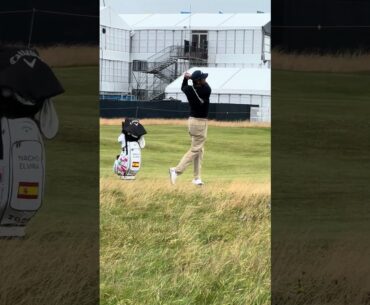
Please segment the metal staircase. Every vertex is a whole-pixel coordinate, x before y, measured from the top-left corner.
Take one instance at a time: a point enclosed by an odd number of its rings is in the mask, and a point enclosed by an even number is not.
[[[163,70],[164,69],[176,63],[177,62],[177,58],[171,58],[166,61],[162,62],[157,66],[152,66],[150,70],[146,71],[147,73],[156,74]]]
[[[164,91],[167,85],[171,83],[185,71],[192,66],[207,66],[207,53],[204,49],[192,48],[187,50],[187,52],[183,46],[169,46],[158,53],[148,58],[145,67],[141,72],[154,75],[155,78],[152,85],[147,87],[148,92],[147,99],[152,100],[164,98]]]
[[[164,69],[177,62],[177,59],[181,58],[183,54],[182,55],[183,52],[182,47],[178,46],[169,46],[158,53],[152,56],[147,59],[148,64],[147,67],[147,73],[155,74],[160,71]]]

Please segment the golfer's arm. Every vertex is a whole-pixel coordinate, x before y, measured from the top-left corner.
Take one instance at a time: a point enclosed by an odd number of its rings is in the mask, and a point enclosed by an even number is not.
[[[209,99],[211,94],[211,90],[212,91],[210,87],[208,86],[207,91],[206,95],[207,93],[207,98]]]
[[[184,92],[185,89],[188,85],[188,79],[184,78],[183,81],[181,88],[181,89],[184,93],[185,91]]]

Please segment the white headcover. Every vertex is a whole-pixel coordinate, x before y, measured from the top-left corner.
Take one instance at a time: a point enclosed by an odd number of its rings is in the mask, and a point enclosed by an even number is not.
[[[40,129],[42,133],[47,139],[51,139],[55,137],[58,131],[59,127],[59,123],[58,116],[55,109],[53,102],[49,99],[47,99],[43,104],[43,106],[41,110],[37,113],[35,117],[36,119],[39,123]]]

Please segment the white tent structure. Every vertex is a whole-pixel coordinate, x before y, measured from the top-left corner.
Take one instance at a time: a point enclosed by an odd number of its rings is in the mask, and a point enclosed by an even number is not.
[[[198,14],[118,14],[109,7],[102,7],[100,11],[100,57],[101,61],[100,90],[103,99],[111,99],[128,100],[132,99],[145,100],[162,99],[165,95],[177,98],[181,92],[171,91],[174,86],[180,87],[176,78],[188,69],[195,66],[210,72],[210,80],[213,90],[212,103],[221,103],[258,105],[258,111],[262,119],[267,121],[269,117],[270,89],[270,34],[268,30],[271,18],[270,13]]]
[[[132,60],[145,60],[151,56],[162,51],[167,47],[176,45],[183,46],[185,40],[190,41],[191,45],[201,48],[206,48],[208,53],[208,66],[215,67],[269,67],[269,57],[263,56],[264,51],[269,52],[270,39],[268,35],[263,31],[263,27],[271,21],[271,14],[248,13],[226,14],[122,14],[118,15],[135,31],[132,37]],[[267,64],[263,59],[267,60]]]
[[[230,104],[244,104],[251,105],[251,120],[257,121],[270,122],[271,118],[271,74],[269,69],[237,68],[200,68],[194,67],[187,72],[191,73],[197,70],[202,70],[202,72],[209,74],[207,81],[212,88],[212,92],[210,100],[211,103]],[[169,85],[165,90],[166,98],[171,98],[180,100],[186,102],[186,97],[181,90],[181,86],[183,79],[183,75]]]
[[[129,83],[130,43],[130,28],[119,16],[116,12],[109,7],[104,7],[100,9],[100,91],[102,95],[117,94],[127,95],[129,92]]]

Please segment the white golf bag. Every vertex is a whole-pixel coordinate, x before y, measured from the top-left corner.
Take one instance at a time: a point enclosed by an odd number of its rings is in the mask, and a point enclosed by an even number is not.
[[[41,206],[44,190],[45,164],[45,155],[43,139],[34,120],[27,118],[8,119],[4,117],[1,120],[2,141],[3,147],[2,158],[0,161],[0,226],[25,226]]]
[[[113,168],[114,173],[118,175],[121,179],[126,180],[134,180],[137,174],[141,168],[141,149],[145,147],[145,142],[144,135],[146,132],[143,126],[136,120],[126,119],[122,124],[122,133],[119,137],[117,141],[121,143],[122,152],[116,158]]]
[[[127,142],[126,148],[121,153],[117,158],[114,164],[114,172],[124,180],[134,180],[136,175],[139,171],[141,167],[141,148],[138,142]]]
[[[54,137],[58,131],[59,121],[54,107],[50,98],[64,92],[63,89],[48,65],[43,62],[36,51],[28,49],[7,48],[0,51],[0,181],[0,237],[15,237],[25,235],[24,228],[30,220],[38,211],[42,203],[45,186],[45,153],[43,137],[50,139]]]

